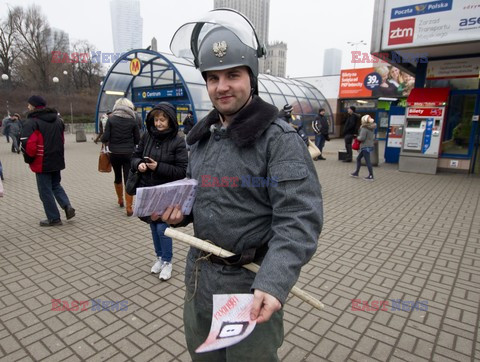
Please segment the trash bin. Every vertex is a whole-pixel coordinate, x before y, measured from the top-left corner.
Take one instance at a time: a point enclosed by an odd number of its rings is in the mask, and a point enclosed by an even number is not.
[[[373,167],[374,166],[378,166],[379,162],[379,151],[378,140],[375,139],[374,142],[374,151],[370,153],[370,159]],[[365,158],[362,158],[361,164],[365,166],[366,165]]]
[[[86,136],[85,130],[81,129],[76,131],[76,142],[85,142],[87,141]]]
[[[85,142],[87,141],[86,136],[86,134],[84,126],[81,124],[77,124],[74,126],[76,138],[76,142]]]

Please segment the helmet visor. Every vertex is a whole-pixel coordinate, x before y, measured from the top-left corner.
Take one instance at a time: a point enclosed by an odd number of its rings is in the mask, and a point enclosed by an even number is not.
[[[184,58],[195,59],[194,53],[198,54],[199,47],[204,37],[213,29],[220,26],[229,29],[239,38],[242,43],[251,48],[257,50],[260,46],[258,42],[254,28],[248,19],[236,11],[229,9],[218,9],[210,12],[204,17],[198,21],[187,23],[182,26],[177,30],[172,39],[170,45],[170,49],[175,56]]]

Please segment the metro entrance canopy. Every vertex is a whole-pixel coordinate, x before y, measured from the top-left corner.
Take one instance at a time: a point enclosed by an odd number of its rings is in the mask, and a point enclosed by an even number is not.
[[[148,111],[156,104],[162,101],[168,101],[176,107],[179,121],[183,120],[188,110],[192,110],[197,121],[205,117],[212,108],[203,77],[190,61],[170,54],[156,52],[151,50],[137,49],[126,53],[115,62],[109,70],[103,82],[97,102],[96,115],[96,124],[98,129],[99,116],[112,109],[116,100],[122,97],[127,97],[133,102],[144,119]],[[328,116],[332,113],[327,101],[317,88],[303,81],[276,77],[264,74],[259,74],[259,95],[266,101],[281,109],[288,103],[292,105],[294,114],[301,115],[304,122],[313,120],[321,107],[325,108]]]

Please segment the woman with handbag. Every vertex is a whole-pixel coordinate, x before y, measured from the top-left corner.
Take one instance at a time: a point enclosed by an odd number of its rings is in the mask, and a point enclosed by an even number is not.
[[[150,111],[146,118],[146,129],[134,153],[131,164],[133,173],[137,173],[138,178],[137,187],[146,187],[158,185],[178,180],[185,178],[188,161],[188,156],[184,139],[178,135],[178,125],[175,107],[167,102],[161,102]],[[139,218],[150,225],[156,257],[155,262],[151,269],[151,273],[160,273],[159,279],[167,280],[171,277],[172,267],[172,239],[163,234],[168,225],[162,222],[159,214],[153,214],[149,217]]]
[[[139,131],[136,121],[133,102],[126,98],[120,98],[115,103],[112,113],[108,118],[101,140],[102,144],[108,144],[109,155],[111,164],[114,171],[114,185],[117,196],[119,206],[124,207],[123,195],[124,183],[126,183],[131,163],[132,153],[139,142],[140,138]],[[125,192],[126,208],[127,217],[133,215],[132,202],[133,204],[133,197]],[[123,183],[122,180],[122,172],[123,174]]]
[[[374,148],[375,131],[376,125],[373,118],[368,115],[364,115],[361,119],[361,125],[359,133],[357,139],[360,143],[360,148],[356,163],[357,163],[355,172],[350,175],[353,177],[358,177],[361,166],[361,159],[364,158],[366,163],[369,174],[364,180],[369,181],[374,181],[373,171],[371,162],[370,157],[371,152],[373,152]]]

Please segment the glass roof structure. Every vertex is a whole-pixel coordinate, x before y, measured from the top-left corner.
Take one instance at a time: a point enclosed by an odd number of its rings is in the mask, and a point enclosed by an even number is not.
[[[212,107],[206,88],[204,79],[191,61],[169,54],[143,49],[137,49],[123,54],[110,68],[102,84],[98,99],[96,112],[97,128],[99,116],[112,109],[116,100],[122,97],[127,97],[134,103],[143,119],[151,108],[156,104],[162,101],[167,101],[176,106],[180,124],[188,110],[192,110],[197,121],[206,116]],[[307,127],[317,114],[320,108],[325,108],[327,116],[333,114],[326,99],[316,87],[304,81],[277,77],[261,73],[258,78],[259,94],[263,100],[274,105],[280,110],[287,103],[293,105],[293,115],[300,115]],[[141,63],[140,73],[135,76],[130,71],[131,59],[138,58]]]

